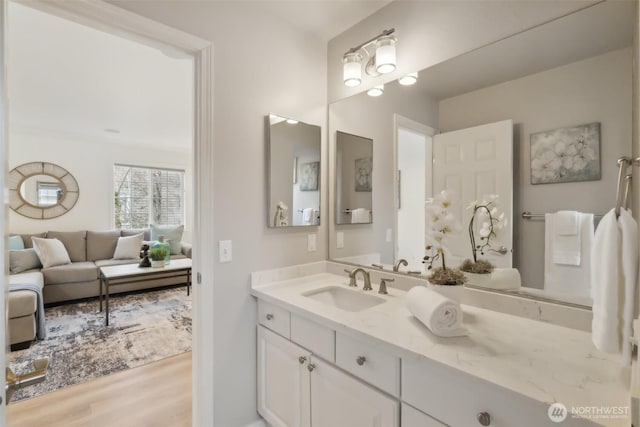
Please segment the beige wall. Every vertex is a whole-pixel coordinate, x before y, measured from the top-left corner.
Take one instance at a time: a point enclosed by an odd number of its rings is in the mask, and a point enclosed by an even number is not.
[[[330,41],[328,48],[328,99],[332,102],[363,91],[375,85],[394,80],[405,74],[423,69],[495,41],[593,4],[598,1],[549,1],[527,0],[499,1],[479,1],[461,0],[457,1],[395,1],[380,10]],[[392,27],[396,29],[397,42],[397,68],[395,72],[376,78],[364,76],[362,85],[354,88],[344,86],[342,76],[342,57],[347,50]]]
[[[214,49],[213,89],[214,93],[214,203],[216,211],[211,213],[216,241],[228,239],[233,240],[233,263],[217,264],[217,253],[209,254],[210,262],[215,263],[214,284],[215,289],[214,324],[209,326],[214,338],[215,361],[214,370],[215,398],[214,402],[215,426],[243,426],[259,418],[256,408],[256,303],[249,293],[251,271],[326,259],[327,249],[326,220],[321,227],[278,229],[267,229],[265,115],[272,112],[324,127],[326,119],[326,43],[269,14],[268,2],[238,2],[132,1],[113,2],[119,6],[211,41]],[[317,252],[307,252],[307,237],[308,233],[318,233]],[[323,205],[323,218],[327,211]]]
[[[631,154],[631,105],[632,77],[631,72],[632,48],[626,48],[550,70],[441,101],[439,129],[444,132],[507,119],[514,120],[514,260],[527,286],[542,287],[544,280],[544,221],[523,220],[519,215],[524,211],[539,213],[554,212],[558,210],[574,210],[603,214],[615,206],[617,175],[616,158]],[[592,122],[601,122],[601,165],[602,179],[598,181],[539,185],[530,185],[530,133],[585,124]]]

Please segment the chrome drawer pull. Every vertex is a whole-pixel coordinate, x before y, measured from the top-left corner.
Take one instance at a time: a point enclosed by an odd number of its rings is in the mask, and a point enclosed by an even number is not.
[[[307,365],[308,371],[311,372],[315,369],[315,364],[310,363],[310,364]]]
[[[358,356],[356,360],[357,364],[361,366],[365,363],[366,359],[364,356]]]
[[[266,315],[266,319],[268,320],[272,320],[274,316],[274,315],[269,313],[269,314]]]
[[[304,356],[300,356],[298,359],[298,360],[300,364],[304,364],[306,362],[307,358]]]
[[[491,418],[489,413],[487,412],[481,412],[477,414],[477,419],[479,423],[483,426],[489,426],[491,422]]]

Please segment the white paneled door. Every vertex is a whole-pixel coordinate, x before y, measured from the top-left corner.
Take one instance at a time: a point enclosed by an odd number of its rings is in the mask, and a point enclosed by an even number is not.
[[[486,195],[497,194],[503,211],[508,221],[507,226],[498,231],[496,240],[492,242],[492,246],[497,249],[503,246],[508,251],[503,254],[489,250],[481,258],[488,260],[498,267],[507,268],[512,267],[513,177],[513,124],[511,120],[498,122],[440,134],[434,137],[433,152],[434,159],[433,180],[433,193],[436,194],[446,188],[454,197],[454,212],[461,221],[461,231],[451,236],[446,245],[450,253],[449,258],[452,266],[457,266],[465,259],[472,258],[468,227],[472,212],[467,206],[474,200],[481,199]]]

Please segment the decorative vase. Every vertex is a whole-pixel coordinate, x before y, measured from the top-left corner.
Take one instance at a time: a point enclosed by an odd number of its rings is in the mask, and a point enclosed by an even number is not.
[[[163,260],[151,260],[151,267],[156,268],[164,267],[165,265],[165,261]]]
[[[170,263],[171,249],[170,245],[168,241],[166,241],[164,236],[158,236],[158,241],[153,244],[151,248],[162,247],[166,249],[166,256],[164,260],[164,265],[169,265]]]
[[[464,292],[464,285],[437,285],[427,281],[427,288],[439,293],[444,296],[458,303],[458,304],[462,303],[463,296]]]

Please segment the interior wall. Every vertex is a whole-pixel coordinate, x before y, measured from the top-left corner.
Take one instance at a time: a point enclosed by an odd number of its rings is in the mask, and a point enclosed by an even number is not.
[[[557,1],[522,0],[516,1],[485,1],[464,0],[460,1],[394,1],[377,12],[331,40],[328,47],[328,91],[329,103],[363,91],[375,85],[395,80],[401,76],[428,67],[503,38],[598,2],[597,0]],[[342,75],[342,57],[345,52],[388,28],[395,28],[397,39],[397,67],[394,72],[380,77],[371,78],[363,74],[363,84],[354,88],[344,87]]]
[[[372,206],[373,224],[336,225],[332,216],[329,253],[330,258],[338,259],[365,254],[379,253],[381,262],[388,264],[393,263],[393,239],[387,241],[387,229],[393,229],[394,214],[393,162],[394,154],[394,114],[398,114],[415,121],[435,128],[438,121],[438,103],[425,95],[414,87],[403,87],[396,83],[387,86],[383,95],[378,98],[372,98],[363,93],[330,105],[329,117],[331,146],[334,151],[331,155],[332,170],[335,170],[335,140],[337,131],[362,136],[373,139]],[[336,243],[336,232],[344,232],[344,248],[338,249]],[[330,199],[331,208],[330,215],[335,215],[334,211],[335,200]],[[331,188],[336,188],[335,183],[331,183]],[[332,180],[335,175],[330,173]]]
[[[184,241],[191,242],[191,224],[193,200],[191,184],[192,180],[191,153],[183,150],[152,149],[130,144],[92,137],[81,138],[77,136],[51,133],[43,134],[39,132],[16,132],[10,129],[9,152],[9,169],[28,162],[51,162],[64,168],[74,176],[79,185],[80,195],[77,204],[67,213],[59,217],[47,220],[39,220],[28,218],[11,211],[9,215],[9,229],[11,233],[35,233],[47,231],[104,230],[114,229],[113,202],[114,187],[113,180],[113,164],[119,164],[185,170],[185,197],[186,215]]]
[[[322,226],[269,229],[265,220],[267,213],[266,155],[264,115],[273,112],[314,124],[324,126],[326,119],[326,42],[270,14],[268,2],[225,2],[131,1],[113,1],[113,4],[211,41],[214,49],[213,91],[214,95],[214,211],[212,215],[216,240],[233,240],[233,263],[217,264],[217,253],[209,254],[211,262],[216,263],[214,271],[214,324],[210,327],[214,338],[214,402],[215,426],[244,426],[258,419],[256,407],[256,302],[250,295],[250,272],[260,270],[327,259],[326,190],[322,190]],[[307,234],[317,234],[317,252],[307,252]],[[322,162],[326,159],[326,143],[323,143]],[[326,188],[324,174],[321,189]]]
[[[512,118],[514,122],[514,190],[514,263],[519,269],[526,286],[542,288],[544,281],[544,221],[523,220],[521,212],[546,213],[561,210],[575,210],[603,215],[615,206],[617,178],[617,157],[630,155],[632,122],[631,108],[632,100],[632,49],[626,48],[592,58],[444,100],[440,102],[439,127],[442,132],[450,131]],[[530,134],[537,132],[592,123],[601,122],[601,179],[597,181],[532,185],[530,177]],[[587,197],[596,193],[598,197]]]

